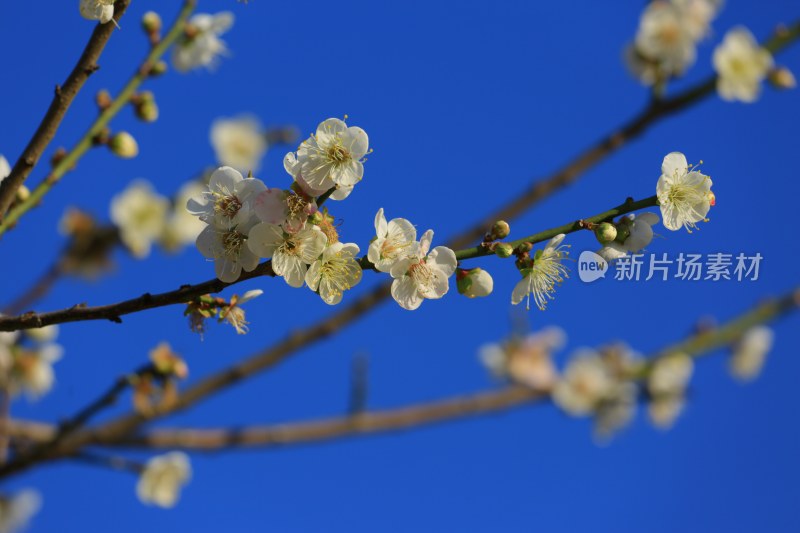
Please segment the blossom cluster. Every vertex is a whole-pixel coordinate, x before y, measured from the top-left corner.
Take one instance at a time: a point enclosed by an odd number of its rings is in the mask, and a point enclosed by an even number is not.
[[[0,387],[9,392],[12,397],[24,392],[30,400],[35,400],[46,394],[52,389],[55,379],[53,364],[62,357],[63,349],[60,345],[54,342],[58,334],[58,326],[48,326],[43,328],[25,330],[23,336],[18,332],[0,332]]]
[[[564,369],[559,374],[552,355],[566,345],[566,335],[560,328],[550,327],[523,337],[514,337],[499,344],[487,344],[481,348],[479,355],[484,365],[495,378],[550,395],[554,403],[566,414],[576,417],[593,416],[595,437],[602,442],[630,423],[634,419],[639,401],[645,402],[649,419],[658,428],[669,429],[684,410],[686,402],[686,391],[693,373],[693,359],[684,352],[671,352],[647,361],[625,344],[617,343],[597,349],[579,348],[572,352]],[[760,372],[773,342],[773,331],[765,326],[755,326],[745,332],[733,347],[729,362],[730,374],[742,381],[754,379]]]

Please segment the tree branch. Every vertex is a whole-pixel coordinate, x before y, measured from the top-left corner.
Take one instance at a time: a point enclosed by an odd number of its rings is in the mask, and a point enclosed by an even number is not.
[[[114,7],[114,23],[97,24],[80,58],[62,86],[56,86],[54,97],[49,108],[33,136],[13,167],[10,174],[0,182],[0,223],[9,208],[20,186],[24,183],[58,130],[59,126],[72,102],[90,75],[99,69],[97,62],[113,32],[116,24],[123,15],[131,0],[117,0]]]

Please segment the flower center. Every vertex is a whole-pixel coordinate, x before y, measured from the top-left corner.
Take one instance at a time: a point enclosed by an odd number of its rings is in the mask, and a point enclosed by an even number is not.
[[[214,209],[216,213],[226,218],[231,219],[238,213],[242,206],[241,201],[236,196],[230,195],[219,195],[219,196],[214,205]]]
[[[238,258],[243,246],[246,241],[247,237],[235,230],[232,230],[225,233],[222,238],[222,242],[225,255],[229,258]]]
[[[433,270],[428,266],[424,260],[410,266],[408,273],[412,278],[417,286],[423,288],[427,289],[432,287],[434,283],[435,277]]]
[[[343,163],[351,158],[349,151],[342,146],[338,141],[330,146],[327,150],[327,156],[329,160],[337,164]]]

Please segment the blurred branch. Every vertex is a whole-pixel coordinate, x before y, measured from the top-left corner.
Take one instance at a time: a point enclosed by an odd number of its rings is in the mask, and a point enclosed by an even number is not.
[[[121,323],[121,316],[154,308],[177,304],[184,304],[202,295],[219,292],[229,286],[260,276],[275,276],[270,261],[266,261],[250,272],[243,272],[237,281],[230,283],[223,282],[215,278],[196,285],[185,285],[176,290],[154,295],[147,293],[139,297],[106,306],[90,307],[81,304],[53,312],[41,313],[30,312],[17,316],[0,317],[0,331],[9,331],[42,327],[48,325],[79,321],[103,319]],[[636,202],[630,199],[616,207],[602,213],[534,234],[510,243],[516,246],[524,242],[536,243],[541,242],[561,233],[570,233],[584,229],[588,225],[641,209],[657,205],[656,195]],[[456,257],[461,260],[494,254],[488,248],[479,246],[456,252]],[[363,269],[372,269],[372,264],[364,257],[359,260]]]
[[[99,69],[97,62],[113,32],[117,23],[128,7],[130,0],[117,0],[114,7],[114,23],[97,24],[80,58],[62,86],[56,85],[54,97],[47,112],[33,136],[13,167],[10,174],[0,182],[0,222],[3,222],[4,216],[15,197],[17,191],[27,178],[40,159],[43,153],[55,135],[72,102],[90,75]]]
[[[103,110],[89,129],[67,155],[59,160],[45,179],[32,190],[29,197],[13,206],[6,216],[0,223],[0,237],[17,222],[21,216],[40,204],[42,198],[80,159],[93,145],[94,138],[106,128],[110,122],[129,102],[140,86],[148,77],[152,66],[156,64],[175,40],[181,35],[186,21],[194,9],[196,1],[192,0],[186,0],[177,19],[165,37],[155,46],[150,51],[143,62],[118,95],[107,108]]]

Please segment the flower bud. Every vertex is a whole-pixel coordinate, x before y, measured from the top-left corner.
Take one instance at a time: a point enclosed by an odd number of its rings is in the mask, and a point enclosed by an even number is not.
[[[595,235],[598,241],[602,244],[607,244],[615,240],[617,236],[618,232],[616,228],[612,223],[604,222],[596,226],[595,231]]]
[[[493,289],[493,280],[490,274],[480,268],[474,268],[470,270],[459,269],[456,276],[457,280],[457,286],[459,293],[470,298],[489,296]]]
[[[168,69],[168,66],[166,62],[162,60],[163,61],[159,61],[152,66],[149,71],[149,75],[152,77],[157,77],[162,75],[166,73]]]
[[[138,145],[134,137],[125,131],[114,134],[108,142],[109,149],[117,156],[123,158],[132,158],[138,156]]]
[[[532,249],[533,248],[533,244],[529,242],[524,242],[517,247],[517,252],[521,254],[529,253]]]
[[[513,255],[513,248],[510,244],[506,243],[499,243],[495,246],[494,251],[497,256],[501,258],[507,258]]]
[[[95,101],[98,108],[102,111],[108,108],[112,104],[113,100],[111,95],[107,90],[103,89],[98,92],[95,97]]]
[[[490,235],[494,240],[506,238],[510,233],[510,225],[505,221],[501,220],[495,222],[492,227]]]
[[[152,100],[144,100],[134,107],[136,116],[141,120],[148,123],[155,122],[159,115],[159,110],[157,104]]]
[[[797,84],[795,77],[791,71],[785,67],[778,67],[769,72],[768,78],[770,83],[777,89],[794,89]]]
[[[30,197],[30,190],[23,184],[19,186],[16,192],[16,200],[22,202],[26,200]]]
[[[147,35],[157,34],[161,31],[162,27],[162,21],[160,16],[156,12],[152,11],[148,11],[143,16],[141,22],[142,28]]]

